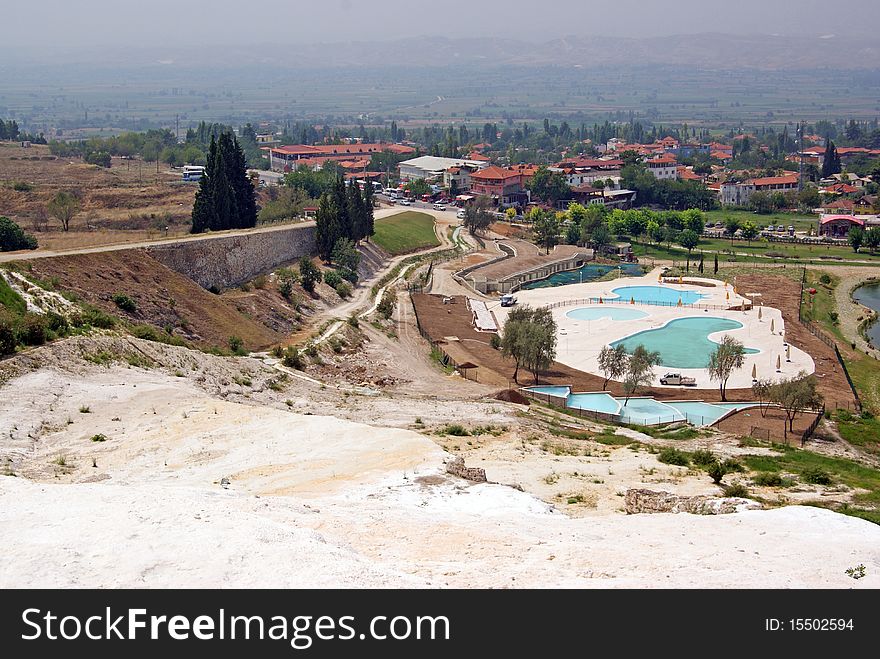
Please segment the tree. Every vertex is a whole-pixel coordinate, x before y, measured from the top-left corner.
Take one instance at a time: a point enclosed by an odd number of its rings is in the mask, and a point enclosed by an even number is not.
[[[538,372],[545,370],[551,366],[556,355],[556,324],[549,309],[543,307],[534,310],[531,320],[522,336],[526,351],[525,365],[533,372],[535,384],[538,384]]]
[[[334,247],[339,239],[343,237],[334,201],[329,193],[325,193],[320,198],[316,215],[316,246],[318,253],[324,261],[329,261]]]
[[[415,198],[426,194],[432,194],[432,190],[429,184],[423,179],[415,179],[405,184],[405,190],[409,191]]]
[[[491,213],[492,203],[488,197],[484,196],[478,196],[472,203],[465,207],[464,211],[463,226],[473,235],[484,232],[492,223],[492,217]]]
[[[750,247],[751,241],[759,234],[758,228],[756,224],[750,221],[747,221],[742,224],[741,229],[741,233],[742,237],[748,241]]]
[[[734,370],[743,367],[745,350],[743,344],[732,336],[725,335],[717,347],[710,355],[708,369],[710,380],[717,380],[719,384],[722,401],[726,401],[726,393],[727,383]]]
[[[660,352],[649,352],[644,346],[640,344],[634,350],[629,358],[626,371],[623,382],[623,386],[625,397],[625,401],[624,405],[626,406],[630,397],[636,393],[639,387],[644,386],[650,386],[653,381],[653,367],[660,364]]]
[[[865,237],[865,230],[858,226],[853,226],[848,233],[848,240],[854,251],[857,254],[864,241]]]
[[[65,232],[69,230],[70,221],[79,209],[79,200],[75,193],[62,190],[56,193],[54,197],[50,200],[47,206],[47,211],[61,223],[62,229]]]
[[[829,140],[826,146],[821,172],[822,178],[827,178],[842,171],[841,161],[834,143],[833,141]]]
[[[515,362],[514,381],[518,383],[518,372],[521,366],[533,371],[536,383],[539,371],[548,368],[555,357],[556,341],[556,325],[549,310],[545,308],[536,309],[526,306],[513,308],[505,323],[501,340],[501,348],[503,356],[512,358]]]
[[[793,421],[798,414],[809,409],[817,409],[823,402],[821,394],[817,391],[816,380],[814,376],[801,371],[796,377],[779,381],[770,388],[770,400],[780,405],[785,412],[788,420],[788,431],[792,432]]]
[[[566,180],[565,176],[560,172],[551,172],[546,166],[540,166],[532,178],[527,184],[527,188],[538,198],[550,204],[555,205],[558,200],[571,198],[571,189]]]
[[[600,225],[594,229],[589,239],[589,243],[597,254],[601,254],[611,243],[612,239],[611,233],[605,225]]]
[[[811,210],[820,206],[821,202],[821,198],[818,189],[815,185],[806,185],[798,194],[798,203],[802,208]]]
[[[321,281],[322,277],[321,271],[317,268],[309,257],[303,256],[299,262],[300,281],[304,289],[310,293],[314,293],[315,284]]]
[[[716,252],[714,255],[714,274],[717,274],[719,269],[718,256]]]
[[[724,224],[724,233],[732,238],[740,227],[740,222],[735,218],[728,218]]]
[[[753,396],[759,401],[759,410],[761,411],[762,417],[766,417],[766,413],[770,400],[770,393],[773,385],[773,381],[769,379],[757,379],[753,381],[752,388]]]
[[[598,366],[605,376],[603,387],[603,392],[606,388],[609,380],[618,380],[626,373],[628,364],[629,356],[624,346],[620,345],[613,347],[606,345],[600,351],[598,358]]]
[[[37,241],[31,234],[27,233],[17,224],[6,216],[0,216],[0,251],[32,250],[37,248]]]
[[[678,240],[681,245],[687,249],[690,254],[693,248],[697,246],[699,242],[699,235],[691,229],[684,229],[679,236]]]
[[[876,250],[880,245],[880,227],[873,227],[865,231],[864,244],[872,251]]]
[[[352,272],[356,272],[360,261],[361,255],[352,239],[342,237],[338,239],[333,248],[331,256],[331,260],[338,268]]]
[[[247,174],[247,167],[244,153],[236,138],[230,132],[222,132],[217,140],[212,133],[205,173],[201,178],[192,213],[192,233],[199,233],[209,230],[224,230],[234,228],[248,228],[256,226],[257,214],[255,192],[251,181]]]
[[[683,211],[682,215],[683,223],[685,228],[695,232],[698,236],[703,233],[705,226],[704,214],[699,210],[694,208]]]
[[[749,205],[751,209],[760,214],[768,214],[775,210],[775,204],[773,199],[769,193],[760,190],[753,193],[752,194],[749,199]]]
[[[545,247],[546,253],[549,254],[549,249],[556,244],[558,238],[559,228],[558,222],[554,213],[537,210],[532,216],[533,227],[532,227],[536,243]]]

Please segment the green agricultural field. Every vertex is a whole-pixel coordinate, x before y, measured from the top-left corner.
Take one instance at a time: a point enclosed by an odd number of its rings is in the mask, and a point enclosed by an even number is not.
[[[424,213],[412,211],[407,211],[375,221],[375,233],[371,240],[385,251],[392,255],[398,255],[438,246],[440,242],[434,231],[434,218],[430,215]]]

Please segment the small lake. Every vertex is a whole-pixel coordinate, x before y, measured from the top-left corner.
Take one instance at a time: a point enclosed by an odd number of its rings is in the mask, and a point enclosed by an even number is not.
[[[880,313],[880,283],[872,283],[860,287],[853,292],[853,297],[857,302]],[[866,332],[871,342],[875,346],[880,346],[880,322],[875,322],[867,328]]]

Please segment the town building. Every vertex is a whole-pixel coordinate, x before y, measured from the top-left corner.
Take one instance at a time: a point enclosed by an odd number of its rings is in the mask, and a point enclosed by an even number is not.
[[[399,174],[401,179],[405,181],[420,179],[442,179],[445,171],[453,167],[469,167],[476,171],[488,166],[489,162],[455,158],[450,158],[431,156],[422,156],[399,163]]]
[[[820,219],[818,232],[820,236],[828,236],[834,238],[845,238],[853,227],[865,228],[865,220],[851,215],[822,215]]]
[[[390,143],[349,143],[345,144],[297,145],[290,145],[275,147],[260,147],[269,153],[270,169],[277,171],[290,171],[301,164],[313,167],[319,166],[328,160],[339,161],[347,161],[365,159],[369,160],[373,154],[387,152],[403,155],[414,153],[414,149],[408,146]]]
[[[674,156],[668,154],[664,154],[644,161],[648,171],[658,180],[675,180],[678,175],[678,164]]]
[[[512,203],[511,198],[516,195],[518,197],[523,190],[522,175],[515,171],[493,165],[471,173],[471,191],[477,195],[483,195],[495,198],[501,204]]]
[[[725,206],[744,206],[748,205],[752,195],[758,191],[771,193],[797,191],[799,178],[797,174],[793,173],[781,176],[749,179],[741,183],[722,183],[720,187],[720,203]]]

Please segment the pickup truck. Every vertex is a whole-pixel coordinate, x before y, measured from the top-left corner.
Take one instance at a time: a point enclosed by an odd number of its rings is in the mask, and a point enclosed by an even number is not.
[[[696,382],[695,378],[683,376],[679,373],[668,373],[661,377],[660,382],[661,385],[695,386]]]

